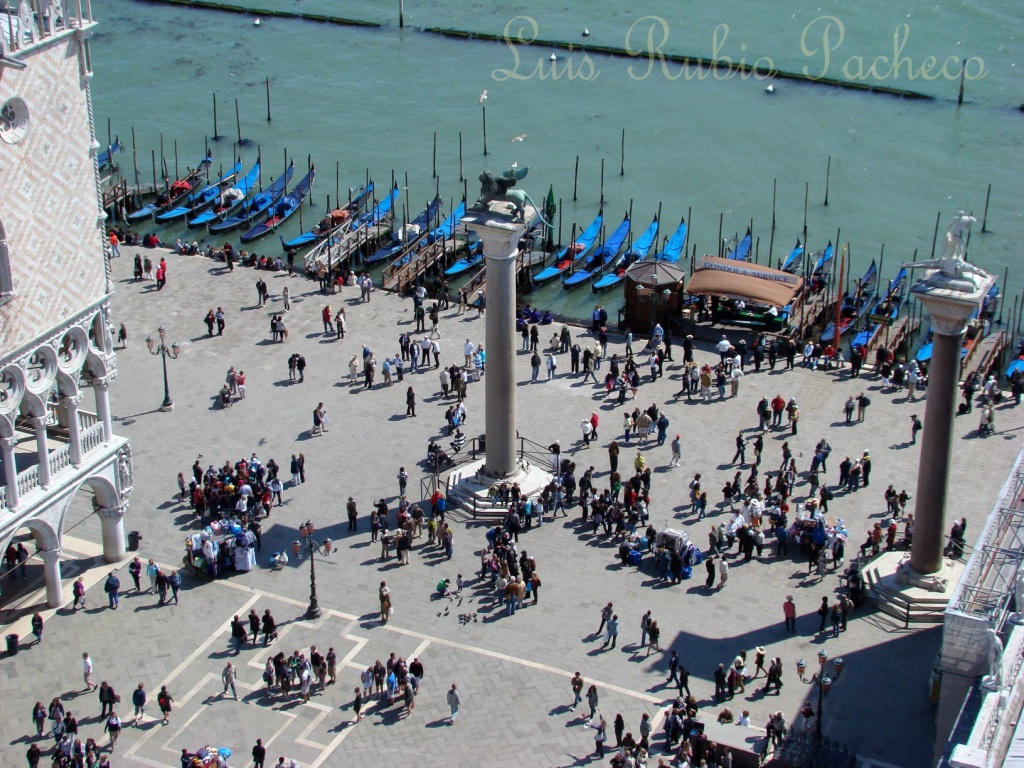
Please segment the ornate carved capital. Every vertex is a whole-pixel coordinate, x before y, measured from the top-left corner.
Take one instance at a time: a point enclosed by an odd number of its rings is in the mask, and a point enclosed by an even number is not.
[[[103,390],[104,391],[108,389],[115,375],[107,374],[109,375],[94,378],[90,381],[90,385],[99,390]]]
[[[34,416],[28,419],[35,429],[45,429],[47,422],[46,417]]]
[[[0,438],[0,445],[12,449],[16,446],[19,441],[17,437],[12,436],[10,437],[5,436]]]
[[[70,408],[72,407],[76,407],[81,404],[84,396],[80,393],[77,394],[66,396],[62,398],[62,400],[66,407]]]
[[[43,560],[44,564],[50,565],[59,561],[62,551],[62,547],[49,550],[40,550],[39,554]]]
[[[109,520],[120,520],[124,515],[127,509],[127,503],[122,503],[108,507],[99,507],[97,511],[101,518]]]

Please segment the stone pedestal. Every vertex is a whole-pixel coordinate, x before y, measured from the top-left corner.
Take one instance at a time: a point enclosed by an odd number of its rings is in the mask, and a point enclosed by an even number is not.
[[[933,351],[928,384],[915,508],[915,526],[909,566],[913,574],[912,580],[924,585],[929,575],[939,573],[944,566],[943,555],[946,531],[946,501],[955,415],[960,377],[961,346],[968,320],[978,307],[991,282],[991,277],[973,292],[954,291],[944,287],[936,278],[941,278],[943,272],[937,272],[915,285],[912,291],[929,312],[933,331]]]

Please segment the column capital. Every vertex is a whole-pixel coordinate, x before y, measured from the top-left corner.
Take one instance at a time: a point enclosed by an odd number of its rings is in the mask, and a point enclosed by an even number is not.
[[[65,396],[62,398],[62,402],[68,407],[77,407],[82,401],[84,396],[80,393],[77,394]]]
[[[16,436],[4,436],[0,438],[0,445],[7,448],[12,449],[18,444],[19,440]]]
[[[97,511],[101,518],[109,520],[117,520],[122,519],[128,507],[128,503],[121,503],[108,507],[99,507]]]
[[[39,554],[45,564],[53,564],[54,562],[58,562],[62,553],[63,549],[59,547],[49,550],[39,550]]]
[[[37,429],[45,429],[47,421],[46,416],[32,416],[29,420],[33,427]]]

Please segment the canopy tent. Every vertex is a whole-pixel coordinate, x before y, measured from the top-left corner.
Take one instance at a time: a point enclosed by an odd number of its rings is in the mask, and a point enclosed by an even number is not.
[[[730,299],[736,299],[780,307],[789,304],[799,292],[804,283],[802,278],[776,269],[732,260],[704,256],[695,264],[696,268],[685,288],[685,293],[693,295],[709,295]]]

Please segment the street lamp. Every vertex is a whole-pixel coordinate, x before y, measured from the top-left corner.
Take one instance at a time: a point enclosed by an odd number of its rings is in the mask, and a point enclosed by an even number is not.
[[[833,660],[835,678],[831,677],[826,670],[829,659],[828,652],[823,649],[817,654],[820,670],[813,675],[810,681],[804,681],[804,673],[806,669],[806,663],[802,658],[796,662],[799,677],[802,682],[808,682],[812,685],[816,685],[818,689],[818,700],[816,714],[816,742],[820,743],[822,739],[822,721],[823,699],[829,692],[833,684],[841,676],[845,662],[841,657]]]
[[[306,618],[315,619],[321,617],[321,610],[318,604],[316,589],[315,562],[314,553],[322,553],[320,546],[314,538],[315,526],[310,520],[299,526],[299,533],[310,556],[310,600],[306,614]]]
[[[165,394],[163,403],[160,410],[166,412],[171,411],[173,407],[173,403],[169,394],[169,391],[166,361],[168,357],[175,360],[179,355],[180,349],[179,345],[176,341],[168,348],[165,341],[166,333],[164,326],[159,326],[158,333],[160,341],[157,345],[150,334],[146,339],[146,344],[148,349],[152,354],[161,356],[163,367],[163,372],[164,390]]]

